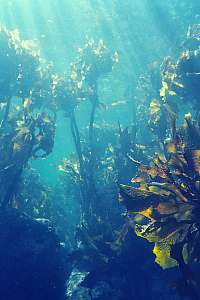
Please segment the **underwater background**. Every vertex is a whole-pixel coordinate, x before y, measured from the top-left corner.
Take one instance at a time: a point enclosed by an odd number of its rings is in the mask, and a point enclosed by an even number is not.
[[[63,299],[132,300],[155,299],[159,300],[200,299],[199,287],[200,231],[199,195],[200,191],[200,76],[200,2],[195,0],[168,0],[164,1],[154,0],[14,0],[8,1],[0,0],[0,158],[0,191],[1,217],[0,226],[10,228],[9,221],[18,222],[16,211],[49,228],[54,228],[56,244],[62,257],[58,264],[51,263],[51,272],[58,271],[54,285],[49,278],[47,284],[64,290],[56,295],[43,293],[40,288],[34,299]],[[33,284],[31,275],[25,289],[24,284],[16,284],[16,289],[23,289],[23,294],[16,299],[31,299],[30,291],[37,288],[37,279]],[[48,260],[43,264],[41,260],[33,265],[38,269],[35,276],[42,282],[42,274],[48,274]],[[0,300],[12,299],[14,294],[6,294],[4,281],[12,280],[0,274]],[[32,236],[35,252],[38,253],[45,238],[51,244],[49,232],[44,232],[41,240],[37,241],[37,234]],[[21,243],[12,237],[14,250],[23,248],[30,234],[26,232]],[[5,246],[1,241],[11,232],[6,230],[6,234],[0,236],[0,245]],[[26,256],[26,251],[19,250],[20,256],[19,262]],[[47,257],[51,261],[50,249]],[[23,269],[19,263],[15,268]],[[26,217],[22,227],[28,222]],[[15,211],[13,217],[10,209]]]

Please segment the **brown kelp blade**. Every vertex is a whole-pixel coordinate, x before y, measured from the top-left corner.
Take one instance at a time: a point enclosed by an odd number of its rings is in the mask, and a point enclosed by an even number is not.
[[[120,200],[126,207],[128,211],[137,212],[143,211],[152,206],[157,206],[161,200],[167,198],[163,195],[160,195],[156,193],[145,190],[143,190],[129,186],[125,185],[120,185]]]

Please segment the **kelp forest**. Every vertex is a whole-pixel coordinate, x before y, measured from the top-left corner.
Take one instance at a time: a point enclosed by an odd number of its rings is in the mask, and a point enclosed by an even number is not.
[[[177,48],[167,47],[156,56],[150,56],[146,61],[141,44],[137,46],[143,66],[139,68],[134,55],[134,41],[130,38],[135,30],[133,21],[127,17],[127,32],[123,32],[125,25],[118,25],[118,31],[123,33],[119,44],[103,37],[85,35],[81,42],[70,49],[60,67],[46,55],[37,39],[28,39],[24,31],[2,23],[0,29],[0,258],[0,300],[16,299],[99,300],[163,300],[200,300],[200,89],[200,23],[198,12],[199,4],[180,5],[182,18],[178,17],[178,0],[172,5],[168,0],[172,27],[179,21],[177,40],[172,31],[169,37]],[[134,3],[125,8],[113,0],[117,9],[113,18],[117,22],[120,14],[126,18],[128,11],[134,8]],[[149,48],[161,47],[162,42],[142,31]],[[155,19],[158,12],[152,4],[147,4]],[[98,10],[98,1],[92,8]],[[163,31],[162,22],[157,20]],[[68,39],[66,49],[71,45]]]

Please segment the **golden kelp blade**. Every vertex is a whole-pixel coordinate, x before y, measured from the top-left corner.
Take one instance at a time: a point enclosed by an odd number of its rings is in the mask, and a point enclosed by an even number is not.
[[[160,110],[160,104],[158,100],[155,99],[151,101],[150,104],[150,114],[152,115],[159,112]]]
[[[132,178],[131,181],[133,183],[140,183],[145,181],[145,177],[134,177],[136,178]]]
[[[160,90],[160,97],[165,97],[168,90],[168,84],[164,81],[162,81],[162,86]]]
[[[151,192],[159,194],[159,195],[168,196],[171,194],[169,193],[171,192],[167,191],[166,190],[154,185],[148,185],[148,189],[147,190]]]
[[[139,214],[151,220],[152,222],[156,221],[153,216],[153,207],[152,206],[143,211],[138,212],[138,214]]]
[[[156,256],[156,260],[155,261],[164,269],[174,267],[178,265],[178,263],[175,259],[171,257],[171,247],[177,243],[178,243],[182,242],[187,234],[187,230],[188,230],[190,226],[189,224],[184,224],[186,225],[180,225],[180,228],[179,228],[170,234],[165,238],[160,240],[161,241],[156,242],[154,247],[153,252]]]
[[[170,257],[170,246],[167,244],[157,242],[154,247],[153,252],[156,256],[155,262],[159,264],[163,269],[171,268],[177,266],[178,264],[176,260]]]
[[[171,143],[167,144],[167,149],[168,153],[176,153],[177,150],[175,144],[174,143]]]

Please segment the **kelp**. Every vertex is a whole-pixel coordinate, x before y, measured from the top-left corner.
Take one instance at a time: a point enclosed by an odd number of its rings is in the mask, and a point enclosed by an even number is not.
[[[12,205],[18,190],[19,183],[22,173],[28,162],[32,158],[42,157],[44,158],[52,151],[54,142],[55,130],[55,120],[56,116],[54,98],[53,100],[51,87],[52,81],[51,66],[46,63],[40,56],[40,52],[36,45],[31,41],[23,40],[17,30],[11,31],[1,25],[0,32],[0,64],[1,68],[0,77],[0,92],[1,112],[0,135],[0,153],[1,157],[0,168],[0,202],[2,206]]]
[[[189,128],[188,122],[185,125],[185,141],[183,138],[181,130],[176,132],[180,142],[172,141],[166,145],[166,156],[156,155],[150,165],[143,165],[140,163],[138,167],[140,175],[132,180],[133,184],[138,184],[138,187],[122,185],[120,187],[120,199],[126,207],[128,211],[128,217],[133,219],[135,215],[140,215],[144,217],[146,224],[139,224],[135,223],[134,227],[137,235],[142,237],[155,244],[153,252],[156,256],[156,260],[164,269],[180,264],[171,254],[172,247],[177,244],[182,244],[182,253],[185,263],[200,260],[200,256],[195,250],[196,247],[193,239],[193,247],[189,246],[190,250],[188,252],[188,245],[190,245],[190,238],[194,230],[198,232],[199,224],[199,204],[200,156],[200,151],[196,148],[190,148],[190,142],[187,137]],[[194,129],[199,130],[199,128],[194,126]],[[195,241],[198,245],[199,240]]]
[[[160,90],[160,96],[164,103],[168,103],[174,109],[178,107],[183,103],[190,103],[197,112],[199,109],[199,86],[200,80],[199,78],[200,52],[199,25],[200,24],[195,24],[189,27],[188,33],[186,39],[182,45],[183,49],[177,61],[173,62],[171,58],[167,57],[164,61],[161,68],[162,72],[161,71],[162,84]]]
[[[76,163],[78,169],[75,173],[72,164],[68,163],[64,166],[58,169],[66,171],[74,177],[76,174],[76,183],[79,183],[79,188],[81,191],[82,198],[81,203],[83,215],[90,215],[97,201],[95,177],[94,172],[101,167],[101,162],[97,156],[97,140],[95,124],[95,118],[97,109],[104,105],[99,101],[98,89],[99,79],[105,76],[112,71],[114,64],[118,62],[118,54],[109,50],[102,40],[97,43],[92,40],[88,40],[83,47],[78,49],[78,57],[71,65],[70,72],[61,77],[57,76],[53,76],[53,94],[55,98],[58,109],[63,111],[65,116],[70,119],[70,128],[75,147],[78,160]],[[80,130],[77,124],[76,113],[77,108],[87,102],[91,103],[91,110],[89,119],[88,128],[84,142],[81,143],[81,135]]]
[[[160,99],[154,99],[150,102],[149,109],[149,114],[150,118],[149,123],[151,128],[157,129],[164,120],[162,114],[168,119],[168,127],[162,140],[162,145],[148,163],[143,163],[132,158],[131,161],[138,167],[138,174],[131,181],[133,185],[120,185],[120,201],[127,207],[127,216],[129,223],[134,229],[136,234],[154,244],[153,252],[156,257],[155,261],[164,269],[179,266],[185,276],[187,284],[195,290],[194,284],[195,280],[188,277],[189,272],[189,266],[200,261],[200,256],[197,250],[199,246],[199,214],[200,200],[199,196],[200,184],[200,137],[199,116],[198,112],[199,106],[199,96],[197,90],[199,75],[199,48],[200,50],[198,25],[195,25],[189,29],[186,42],[183,45],[184,49],[177,63],[173,63],[171,58],[167,57],[161,67],[161,77],[162,81],[160,91]],[[176,125],[179,109],[184,102],[192,104],[197,113],[194,120],[191,113],[185,114],[184,123],[178,127]],[[158,130],[154,130],[155,135],[158,134]]]

